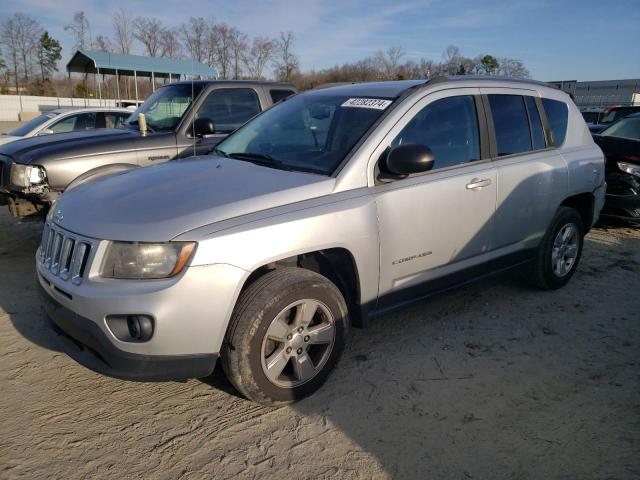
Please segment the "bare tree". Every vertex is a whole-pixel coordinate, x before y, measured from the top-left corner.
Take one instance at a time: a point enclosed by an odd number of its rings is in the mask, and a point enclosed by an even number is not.
[[[64,27],[64,30],[71,33],[75,39],[74,50],[83,50],[89,47],[91,43],[90,26],[85,14],[83,11],[78,11],[74,14],[72,23]]]
[[[274,53],[275,47],[275,41],[268,38],[260,37],[254,38],[250,49],[246,49],[243,59],[244,64],[251,78],[258,79],[262,79],[264,69]]]
[[[92,44],[92,49],[96,51],[103,52],[109,52],[113,51],[113,47],[112,43],[108,37],[102,35],[98,35],[95,39]]]
[[[209,29],[205,20],[201,17],[191,17],[188,23],[183,23],[180,28],[180,32],[185,46],[191,58],[198,62],[203,62],[207,55],[207,38]]]
[[[444,69],[446,74],[451,75],[455,75],[459,72],[461,63],[462,56],[458,47],[453,45],[449,45],[444,51],[442,55],[444,62]]]
[[[499,74],[509,76],[526,78],[530,78],[530,73],[524,65],[522,61],[516,59],[508,58],[499,58],[497,70]]]
[[[242,72],[243,58],[245,57],[248,46],[248,37],[237,29],[233,28],[231,33],[232,41],[233,70],[233,79],[240,79],[242,76]]]
[[[164,29],[161,34],[161,40],[160,38],[161,47],[161,51],[160,56],[170,58],[180,58],[182,51],[182,46],[179,40],[179,35],[177,31],[173,29]]]
[[[132,19],[130,14],[123,9],[121,9],[112,16],[112,22],[115,32],[115,42],[117,50],[121,53],[125,54],[129,54],[134,40],[134,28]]]
[[[221,78],[226,79],[230,78],[232,68],[234,28],[224,23],[214,23],[212,22],[208,29],[207,56],[207,62],[209,66],[214,66],[218,68],[218,73]]]
[[[145,48],[148,55],[155,58],[160,53],[162,41],[162,36],[164,29],[161,21],[156,18],[138,17],[134,20],[134,31],[135,38],[141,42]]]
[[[293,73],[299,69],[299,61],[297,56],[292,51],[295,39],[293,33],[290,31],[285,34],[284,32],[280,32],[280,37],[277,41],[276,48],[276,54],[274,62],[277,78],[287,82],[291,81]]]
[[[19,71],[19,52],[18,31],[19,27],[14,14],[14,17],[7,18],[3,21],[1,26],[0,37],[2,44],[6,47],[8,54],[8,61],[12,71],[13,71],[14,83],[17,95],[19,92],[19,87],[20,79],[18,69]]]
[[[386,52],[378,51],[375,56],[375,61],[377,65],[377,69],[382,71],[382,78],[389,80],[397,79],[399,72],[400,60],[405,54],[403,48],[398,46],[387,48]]]

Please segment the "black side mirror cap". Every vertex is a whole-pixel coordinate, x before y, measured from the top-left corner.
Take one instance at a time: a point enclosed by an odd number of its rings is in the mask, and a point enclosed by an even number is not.
[[[432,151],[428,146],[420,144],[403,144],[391,148],[380,163],[380,172],[379,179],[383,181],[390,181],[404,178],[412,174],[427,172],[433,168],[435,159]]]
[[[193,133],[195,137],[202,137],[207,135],[211,135],[215,133],[215,125],[213,120],[209,118],[204,117],[202,118],[198,118],[194,121],[193,126]]]

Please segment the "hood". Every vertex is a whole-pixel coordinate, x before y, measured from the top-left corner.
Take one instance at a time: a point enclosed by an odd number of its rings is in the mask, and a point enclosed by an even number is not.
[[[634,160],[630,160],[625,157],[640,158],[640,140],[609,136],[604,136],[595,134],[593,137],[594,141],[602,150],[605,156],[609,160],[613,160],[622,159],[636,163]]]
[[[137,130],[121,128],[123,129],[103,129],[45,135],[19,139],[0,146],[0,155],[8,155],[17,163],[27,164],[32,163],[41,164],[45,161],[80,155],[96,153],[104,153],[125,148],[129,143],[141,138],[140,134]]]
[[[7,143],[17,140],[24,138],[20,136],[15,136],[4,134],[0,136],[0,145],[3,145]]]
[[[54,216],[62,217],[58,225],[75,233],[99,239],[152,242],[168,241],[187,231],[224,220],[259,211],[330,194],[334,184],[333,178],[320,175],[279,170],[243,161],[212,156],[205,156],[170,162],[101,178],[69,190],[62,195],[54,207]]]

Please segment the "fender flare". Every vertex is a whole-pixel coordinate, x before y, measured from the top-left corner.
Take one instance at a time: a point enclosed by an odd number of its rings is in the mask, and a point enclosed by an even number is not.
[[[118,163],[114,164],[110,164],[95,168],[80,175],[73,180],[66,186],[65,190],[69,190],[87,182],[88,181],[104,176],[112,174],[125,172],[139,167],[139,165],[123,163]]]

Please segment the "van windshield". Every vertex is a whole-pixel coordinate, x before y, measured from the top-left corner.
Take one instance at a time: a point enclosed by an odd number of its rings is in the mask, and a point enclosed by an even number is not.
[[[127,120],[125,125],[137,128],[138,124],[138,115],[141,113],[145,114],[147,126],[153,131],[164,130],[173,130],[179,123],[183,116],[195,97],[201,92],[202,86],[198,84],[176,84],[163,87],[154,92]]]
[[[392,102],[390,98],[366,98],[320,92],[312,92],[292,97],[278,104],[256,117],[219,144],[216,153],[241,160],[251,161],[272,167],[330,175],[367,131],[382,115]]]

